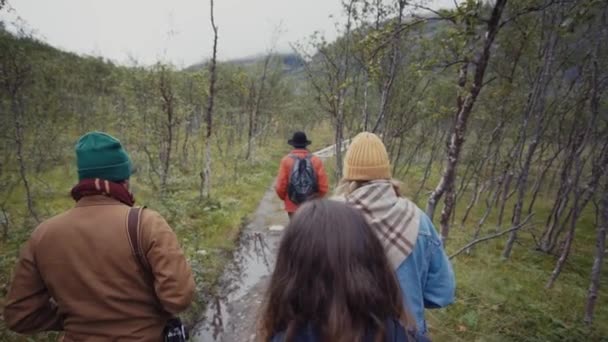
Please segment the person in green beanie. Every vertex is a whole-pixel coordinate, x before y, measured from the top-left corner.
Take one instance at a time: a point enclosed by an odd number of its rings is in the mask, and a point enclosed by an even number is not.
[[[64,341],[114,340],[129,341],[163,341],[163,329],[172,318],[191,304],[195,290],[192,272],[174,232],[161,215],[150,209],[133,208],[135,201],[129,190],[129,180],[133,172],[131,159],[119,140],[106,133],[91,132],[81,136],[76,145],[76,159],[79,181],[71,193],[76,203],[75,207],[40,224],[23,247],[16,267],[4,310],[4,319],[8,328],[19,333],[27,334],[43,331],[64,331]]]
[[[86,134],[79,139],[76,145],[76,149],[77,165],[79,180],[99,178],[115,182],[120,182],[129,179],[132,174],[132,163],[128,155],[119,140],[106,133],[98,132],[92,132]]]

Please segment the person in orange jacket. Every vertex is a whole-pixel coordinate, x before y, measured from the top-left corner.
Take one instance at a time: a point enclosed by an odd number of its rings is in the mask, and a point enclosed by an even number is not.
[[[318,157],[313,155],[307,148],[311,143],[304,132],[295,132],[292,138],[287,143],[295,148],[281,160],[278,176],[276,182],[276,192],[279,198],[285,202],[285,209],[290,218],[304,201],[314,198],[320,198],[325,196],[329,188],[327,175],[324,168],[322,160]]]

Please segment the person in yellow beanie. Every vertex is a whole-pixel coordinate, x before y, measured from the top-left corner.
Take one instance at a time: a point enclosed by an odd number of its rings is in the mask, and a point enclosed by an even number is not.
[[[454,301],[455,287],[455,279],[451,264],[442,246],[442,242],[428,216],[410,200],[401,196],[398,183],[392,179],[390,162],[385,146],[379,137],[372,133],[364,132],[357,135],[352,141],[346,153],[344,161],[343,176],[337,192],[348,203],[360,210],[381,241],[392,267],[395,271],[404,295],[405,304],[416,319],[417,333],[422,337],[427,334],[427,327],[424,315],[424,309],[445,307]]]

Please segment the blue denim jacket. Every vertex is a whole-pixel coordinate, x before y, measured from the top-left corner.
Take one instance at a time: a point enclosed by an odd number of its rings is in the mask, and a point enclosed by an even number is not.
[[[455,278],[451,264],[443,248],[441,240],[428,216],[421,211],[419,232],[414,249],[411,253],[396,270],[398,280],[402,289],[407,308],[416,320],[419,335],[426,334],[427,328],[424,313],[424,308],[441,308],[453,303],[455,295]]]

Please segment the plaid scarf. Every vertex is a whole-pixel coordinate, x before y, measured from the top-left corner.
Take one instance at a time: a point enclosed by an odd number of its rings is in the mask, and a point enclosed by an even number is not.
[[[133,206],[135,202],[133,195],[130,193],[124,185],[97,178],[95,179],[82,179],[71,191],[71,195],[74,200],[77,201],[86,196],[103,195],[110,197],[123,203],[129,206]]]
[[[361,211],[367,221],[380,239],[386,251],[389,260],[394,269],[398,268],[413,250],[418,236],[420,219],[420,211],[416,205],[406,198],[398,197],[391,182],[383,180],[376,180],[365,184],[346,196],[346,201]]]

